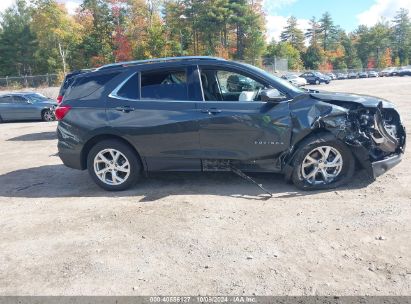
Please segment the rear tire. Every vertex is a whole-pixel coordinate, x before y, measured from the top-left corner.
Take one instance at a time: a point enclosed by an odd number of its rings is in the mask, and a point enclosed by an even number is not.
[[[43,110],[42,115],[42,120],[47,122],[54,121],[55,121],[55,117],[54,112],[50,109],[46,109],[48,110]]]
[[[121,141],[113,139],[115,140],[104,140],[98,143],[92,148],[88,154],[87,162],[87,166],[90,176],[97,185],[108,191],[120,191],[128,189],[137,182],[141,175],[141,164],[139,159],[134,150],[129,146]]]
[[[295,156],[293,163],[294,169],[292,175],[292,180],[294,184],[298,189],[307,191],[314,190],[332,189],[340,186],[348,182],[353,176],[355,169],[355,160],[349,148],[330,134],[324,134],[316,137],[312,137],[304,141]]]
[[[320,81],[318,80],[316,80],[315,83],[316,85],[320,85]]]

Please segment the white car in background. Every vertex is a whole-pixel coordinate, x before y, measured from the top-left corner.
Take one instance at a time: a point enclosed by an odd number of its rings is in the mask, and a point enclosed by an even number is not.
[[[282,78],[288,81],[295,86],[299,87],[307,85],[307,80],[304,78],[297,76],[299,75],[291,74],[285,74],[287,75],[283,75]]]

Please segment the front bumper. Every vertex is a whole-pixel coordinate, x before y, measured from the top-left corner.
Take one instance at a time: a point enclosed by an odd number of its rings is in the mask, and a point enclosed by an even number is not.
[[[372,166],[373,177],[376,178],[381,175],[385,173],[389,170],[397,165],[401,162],[402,158],[402,154],[400,154],[392,156],[380,161],[374,162],[371,164]]]

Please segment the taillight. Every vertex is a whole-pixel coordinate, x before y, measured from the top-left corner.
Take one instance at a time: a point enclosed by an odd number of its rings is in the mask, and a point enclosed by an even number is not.
[[[58,106],[55,110],[55,116],[57,120],[62,120],[71,109],[71,106]]]
[[[62,94],[61,96],[60,94],[57,98],[57,103],[61,104],[60,103],[62,102],[63,98]]]

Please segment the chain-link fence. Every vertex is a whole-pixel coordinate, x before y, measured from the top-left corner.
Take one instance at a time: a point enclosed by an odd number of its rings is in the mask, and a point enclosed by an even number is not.
[[[24,88],[30,88],[47,87],[58,86],[60,85],[59,80],[59,74],[47,74],[45,75],[38,75],[32,76],[26,75],[24,76],[0,77],[0,90],[16,90]]]

